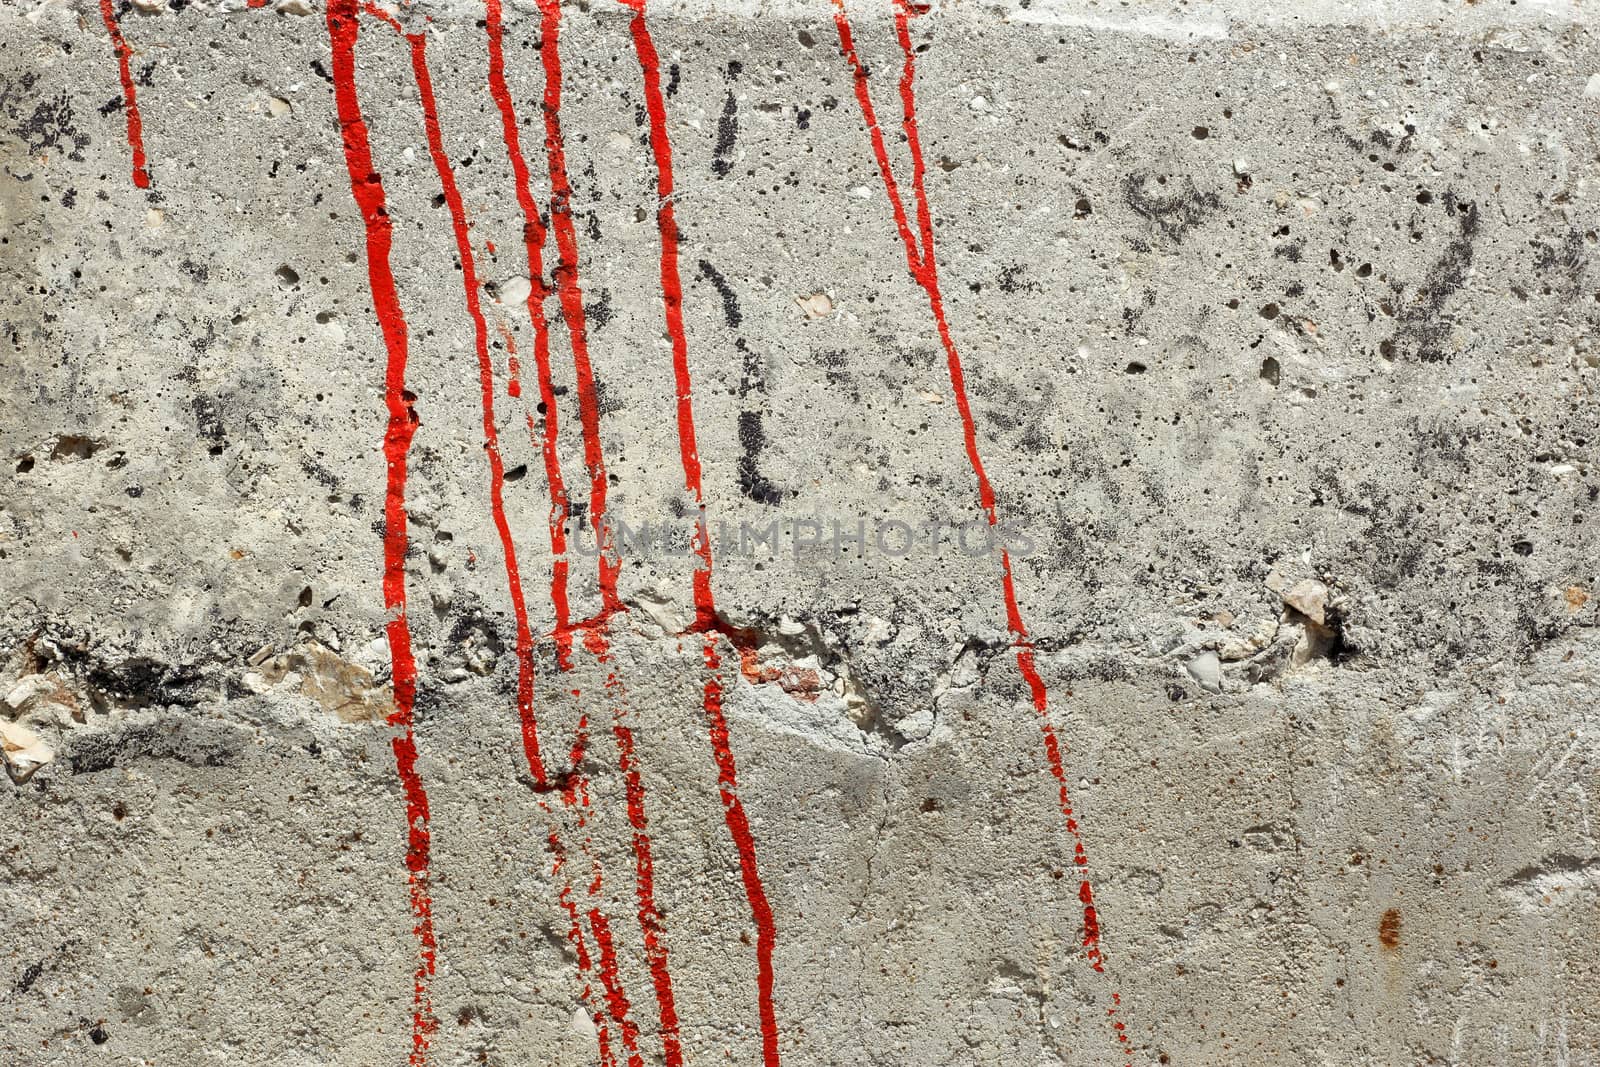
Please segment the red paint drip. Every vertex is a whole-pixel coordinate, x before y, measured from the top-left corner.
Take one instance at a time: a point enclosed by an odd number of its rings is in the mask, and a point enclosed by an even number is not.
[[[872,147],[906,252],[910,273],[927,294],[940,338],[947,355],[947,368],[962,423],[967,455],[978,483],[980,503],[992,526],[998,523],[993,491],[977,448],[976,428],[964,384],[964,374],[945,316],[933,248],[931,218],[924,189],[919,130],[916,123],[914,93],[914,51],[910,45],[907,8],[898,0],[894,3],[896,27],[905,58],[901,82],[904,131],[913,148],[913,184],[922,236],[921,243],[911,230],[900,189],[894,177],[885,142],[869,97],[867,70],[856,51],[850,24],[841,0],[836,0],[834,17],[844,55],[852,67],[855,92],[869,130]]]
[[[857,52],[843,0],[833,0],[840,47],[853,72],[855,93],[868,129],[871,145],[905,250],[909,272],[925,292],[940,341],[946,354],[948,373],[962,425],[966,453],[978,487],[979,502],[991,526],[999,525],[995,496],[978,451],[976,425],[966,391],[961,360],[949,328],[938,277],[931,212],[925,186],[925,169],[915,102],[915,52],[909,29],[910,17],[927,9],[912,9],[905,0],[892,0],[897,40],[904,56],[899,87],[902,108],[902,128],[909,146],[918,233],[913,233],[870,97],[867,71]],[[1104,973],[1101,929],[1088,872],[1087,852],[1070,796],[1060,742],[1049,718],[1049,693],[1035,666],[1032,642],[1020,612],[1009,554],[1002,552],[1002,587],[1008,627],[1013,634],[1018,667],[1028,687],[1038,717],[1048,768],[1058,787],[1058,801],[1072,845],[1079,876],[1078,898],[1083,908],[1083,951],[1093,971]],[[1116,1039],[1124,1054],[1132,1052],[1124,1024],[1114,1018],[1121,1009],[1121,996],[1113,991],[1110,1015]]]
[[[574,732],[574,740],[569,753],[568,760],[573,770],[566,775],[562,787],[563,801],[569,807],[580,803],[586,808],[589,802],[586,778],[579,769],[587,752],[588,742],[588,717],[586,711],[580,713]],[[579,695],[575,689],[574,696]]]
[[[644,15],[644,0],[621,0],[635,12],[629,26],[643,75],[650,126],[650,140],[657,171],[657,218],[662,246],[660,274],[667,326],[671,339],[681,459],[687,489],[694,493],[697,503],[702,501],[700,461],[696,441],[692,403],[692,385],[687,363],[687,347],[682,316],[682,289],[678,264],[679,233],[675,221],[673,200],[674,192],[670,139],[666,127],[665,101],[660,85],[659,58]],[[697,589],[697,607],[710,595]],[[702,558],[710,551],[707,543]]]
[[[598,581],[602,602],[600,614],[586,632],[586,646],[603,666],[610,662],[606,625],[611,614],[624,609],[617,594],[617,579],[620,568],[607,516],[607,476],[600,428],[598,398],[588,346],[587,324],[579,274],[579,257],[560,117],[562,74],[559,46],[561,10],[557,0],[541,0],[541,57],[545,75],[543,106],[546,154],[552,189],[551,216],[560,261],[555,273],[561,309],[572,349],[586,464],[590,477],[589,515],[596,532]],[[624,775],[635,862],[635,892],[646,958],[657,1003],[666,1067],[682,1067],[682,1056],[677,1009],[670,974],[664,927],[655,898],[652,848],[646,812],[646,793],[630,728],[624,725],[625,692],[614,673],[608,676],[607,689],[612,698],[613,736],[617,739],[619,766]]]
[[[716,650],[717,634],[732,631],[716,612],[712,580],[712,548],[706,521],[683,318],[678,229],[674,215],[672,155],[658,56],[645,15],[644,0],[621,0],[633,13],[630,31],[642,75],[657,184],[657,220],[661,243],[660,274],[666,324],[671,343],[676,400],[676,420],[685,485],[700,506],[694,545],[699,562],[692,580],[697,630],[705,634],[704,656],[708,674],[703,691],[703,707],[715,761],[726,826],[738,852],[741,877],[757,934],[757,992],[764,1067],[776,1067],[780,1062],[774,998],[773,952],[776,939],[775,924],[758,867],[755,843],[739,794],[736,764],[722,707],[722,689],[717,674],[721,662]]]
[[[138,189],[148,189],[151,185],[142,134],[142,119],[137,105],[135,85],[130,66],[132,51],[121,31],[112,0],[100,0],[100,9],[104,23],[110,36],[118,63],[123,95],[123,108],[126,115],[127,135],[132,155],[132,182]]]
[[[372,0],[360,0],[360,11],[382,21],[398,34],[405,36],[404,28],[394,15],[379,6]]]
[[[344,152],[352,193],[364,222],[370,290],[386,351],[385,389],[388,420],[383,446],[387,467],[382,591],[388,616],[387,635],[391,655],[395,710],[387,720],[403,732],[391,742],[406,804],[408,886],[419,956],[413,979],[413,1019],[410,1063],[415,1067],[425,1065],[432,1035],[437,1027],[428,986],[435,973],[436,951],[429,880],[431,856],[428,797],[417,767],[414,716],[417,676],[406,612],[405,561],[408,545],[405,497],[409,448],[419,419],[414,409],[415,395],[405,386],[408,332],[390,262],[392,229],[381,179],[375,168],[356,87],[354,51],[359,32],[355,0],[329,0],[326,16],[331,45],[332,73]]]
[[[542,110],[545,126],[545,142],[551,186],[550,216],[558,251],[558,265],[553,275],[573,355],[586,467],[590,477],[590,518],[597,540],[597,562],[603,617],[624,609],[615,589],[620,566],[606,513],[608,483],[599,428],[599,404],[588,347],[586,317],[580,284],[576,230],[571,211],[572,190],[567,172],[560,118],[562,75],[558,43],[561,16],[559,0],[538,0],[541,13],[541,57],[546,78]]]
[[[771,1067],[779,1063],[778,1036],[772,996],[774,977],[772,957],[776,936],[774,920],[758,871],[754,840],[738,790],[737,769],[731,748],[729,731],[722,707],[722,687],[717,675],[720,664],[714,633],[705,637],[704,658],[709,675],[703,692],[703,708],[708,724],[718,775],[719,793],[724,808],[725,820],[739,856],[741,876],[757,930],[757,956],[760,1021],[763,1038],[763,1063]]]
[[[566,937],[574,951],[581,977],[589,972],[593,965],[583,933],[579,912],[573,900],[571,878],[564,873],[566,861],[565,852],[557,834],[551,832],[547,838],[553,858],[551,872],[553,878],[561,877],[558,899],[570,922]],[[604,1015],[595,1006],[592,988],[585,979],[580,991],[580,999],[588,1010],[595,1027],[601,1067],[615,1067],[616,1059],[610,1045],[609,1030]]]
[[[405,35],[410,46],[412,66],[423,109],[427,143],[449,211],[461,270],[466,306],[473,323],[475,350],[478,362],[484,448],[490,468],[489,498],[492,516],[503,553],[506,577],[515,623],[518,672],[517,705],[525,758],[537,790],[546,788],[547,778],[540,749],[533,699],[534,681],[533,644],[514,539],[504,508],[504,465],[499,445],[494,405],[494,372],[488,349],[488,327],[482,310],[476,266],[463,200],[443,143],[435,96],[425,53],[426,36],[420,33]]]
[[[615,950],[608,923],[603,914],[596,908],[589,912],[590,925],[600,954],[600,974],[607,1002],[613,1019],[617,1021],[628,1058],[628,1067],[643,1067],[643,1061],[638,1050],[638,1029],[629,1016],[630,1005],[620,984]]]
[[[562,313],[572,347],[579,396],[586,465],[591,476],[589,510],[601,551],[596,555],[603,606],[597,618],[581,625],[587,647],[602,665],[610,662],[605,626],[610,614],[623,608],[616,592],[617,565],[606,516],[606,476],[599,424],[599,407],[587,342],[586,319],[578,273],[578,253],[560,119],[562,77],[559,50],[559,5],[543,4],[540,49],[546,80],[544,96],[545,144],[552,187],[551,219],[556,236],[559,264],[555,272]],[[619,765],[625,777],[635,856],[635,890],[645,951],[660,1018],[660,1028],[666,1067],[682,1067],[678,1016],[669,968],[664,926],[655,899],[651,843],[647,830],[646,795],[631,732],[624,724],[624,691],[613,673],[606,684],[613,698],[613,734],[618,740]],[[528,168],[522,153],[514,108],[504,77],[502,10],[500,0],[486,0],[491,96],[495,99],[524,217],[531,276],[542,275],[542,245],[546,234],[529,189]],[[561,485],[554,445],[554,396],[549,384],[548,325],[543,320],[543,297],[549,294],[540,279],[538,299],[529,294],[536,336],[542,340],[541,389],[545,395],[547,472],[554,472],[553,485]],[[558,640],[571,637],[565,603],[566,560],[557,556],[557,581],[562,591],[557,627]],[[552,546],[564,553],[564,540]],[[562,669],[570,669],[570,660],[562,659]]]
[[[619,766],[623,773],[630,824],[633,828],[632,844],[636,859],[635,884],[639,921],[642,933],[646,958],[657,998],[665,1060],[669,1067],[681,1067],[683,1060],[680,1037],[680,1024],[675,1005],[665,942],[665,928],[655,901],[652,841],[648,833],[644,788],[635,751],[634,736],[618,715],[614,721],[613,732],[618,744]]]
[[[503,510],[503,466],[499,452],[493,405],[493,369],[488,352],[487,323],[483,314],[465,207],[446,153],[422,34],[404,34],[410,46],[412,64],[422,106],[427,142],[449,212],[462,268],[466,306],[474,325],[475,351],[478,359],[486,451],[491,461],[491,511],[500,536],[519,634],[519,672],[518,707],[523,729],[525,753],[538,793],[549,789],[533,726],[531,639],[513,542]],[[559,897],[575,923],[568,936],[579,958],[580,976],[591,966],[571,896],[571,879],[564,879]],[[579,829],[586,823],[581,810],[589,805],[587,782],[576,770],[565,776],[560,789],[567,806],[580,806]],[[606,1023],[593,1009],[591,989],[585,981],[581,995],[594,1014],[602,1063],[615,1063]],[[580,765],[588,744],[587,718],[581,717],[570,757],[573,767]],[[403,35],[399,22],[368,1],[362,7]],[[559,874],[565,866],[560,838],[553,830],[548,839],[558,858],[552,874]],[[591,898],[598,897],[602,886],[599,865],[591,860],[593,877],[586,890]],[[614,968],[603,976],[608,993],[621,993]],[[624,1045],[636,1046],[625,1015],[617,1020],[623,1025]],[[597,908],[590,908],[591,927],[605,919]],[[614,1013],[618,1004],[626,1011],[626,999],[612,1002]],[[589,842],[585,837],[582,852],[589,855]],[[636,1067],[633,1056],[628,1067]]]
[[[507,395],[514,399],[521,398],[520,367],[518,353],[513,334],[504,322],[497,319],[497,326],[507,351]]]
[[[520,131],[505,75],[502,8],[500,0],[486,0],[486,24],[489,57],[488,88],[501,118],[502,132],[513,174],[515,195],[524,219],[523,233],[531,286],[526,303],[534,335],[534,357],[542,410],[543,435],[531,415],[526,416],[530,434],[541,448],[551,499],[548,527],[552,552],[556,559],[552,573],[551,596],[556,615],[554,632],[559,666],[563,671],[571,668],[570,610],[567,592],[566,527],[571,508],[559,461],[557,406],[551,372],[548,322],[543,305],[550,292],[544,280],[543,249],[547,233],[531,191],[530,171],[520,144]]]

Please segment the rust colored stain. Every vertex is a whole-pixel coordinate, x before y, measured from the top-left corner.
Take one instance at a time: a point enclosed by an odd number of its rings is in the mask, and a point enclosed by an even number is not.
[[[811,668],[789,667],[783,668],[759,664],[758,651],[752,644],[739,647],[742,675],[753,684],[767,684],[775,682],[788,694],[809,703],[815,702],[824,688],[819,672]]]
[[[1393,951],[1398,949],[1400,944],[1401,918],[1399,910],[1395,908],[1385,910],[1380,920],[1378,936],[1381,944],[1387,950]]]

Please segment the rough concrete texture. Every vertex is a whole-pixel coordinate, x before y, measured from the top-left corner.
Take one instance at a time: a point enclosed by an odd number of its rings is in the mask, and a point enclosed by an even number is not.
[[[0,790],[0,1047],[8,1064],[464,1065],[1593,1064],[1600,1060],[1600,856],[1591,821],[1600,659],[1596,622],[1600,45],[1586,7],[1548,2],[1027,3],[776,5],[440,2],[357,10],[349,0],[15,0],[0,7],[0,375],[0,737],[10,778]]]

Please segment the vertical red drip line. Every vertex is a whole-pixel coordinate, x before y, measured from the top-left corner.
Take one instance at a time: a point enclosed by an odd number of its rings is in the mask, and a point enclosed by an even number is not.
[[[763,1067],[775,1067],[779,1064],[778,1033],[773,995],[775,980],[773,954],[776,938],[775,923],[759,872],[755,842],[739,793],[737,769],[722,703],[723,691],[718,672],[722,664],[716,646],[716,633],[707,631],[703,653],[708,676],[703,691],[703,706],[718,774],[719,795],[723,805],[725,821],[739,857],[741,878],[757,931],[757,978],[759,1018],[763,1041]]]
[[[902,105],[902,125],[907,137],[912,166],[912,184],[922,251],[922,268],[929,273],[937,269],[933,256],[933,229],[929,204],[925,189],[925,166],[916,114],[914,87],[915,76],[914,49],[909,30],[910,12],[903,0],[892,0],[897,38],[903,53],[903,62],[899,88]]]
[[[557,243],[556,289],[573,352],[586,466],[590,475],[589,515],[596,531],[602,611],[583,626],[586,646],[603,666],[610,662],[606,625],[611,614],[623,608],[615,590],[618,567],[606,512],[608,483],[599,424],[599,406],[587,340],[587,326],[578,271],[579,260],[560,120],[562,76],[559,51],[559,6],[542,5],[540,50],[545,77],[543,107],[545,143],[552,188],[551,221]],[[626,785],[635,862],[635,890],[644,946],[660,1017],[660,1027],[666,1067],[681,1067],[682,1057],[677,1010],[669,970],[664,924],[655,901],[652,851],[645,808],[645,791],[631,731],[624,724],[625,691],[613,672],[605,685],[612,702],[613,728]],[[501,0],[485,0],[489,55],[489,89],[501,117],[502,131],[513,171],[534,284],[528,305],[534,322],[542,392],[547,410],[546,463],[554,484],[560,484],[559,462],[554,451],[554,395],[549,383],[548,326],[542,306],[550,291],[543,281],[543,244],[547,232],[534,202],[514,108],[504,74],[503,15]],[[564,537],[553,542],[564,600],[566,567]],[[558,604],[558,641],[565,637],[570,651],[570,622]],[[563,488],[559,520],[564,524],[568,512]]]
[[[691,381],[687,361],[687,348],[682,316],[682,289],[678,264],[679,236],[675,221],[673,198],[675,193],[670,140],[666,127],[665,103],[660,85],[659,58],[644,15],[644,0],[621,0],[634,14],[629,26],[644,78],[644,86],[650,122],[650,140],[657,171],[657,218],[662,246],[660,272],[667,328],[671,340],[680,452],[686,488],[694,494],[697,504],[703,501],[700,460],[695,436]],[[699,548],[705,566],[709,567],[709,545]],[[697,608],[708,594],[697,598]]]
[[[541,0],[541,58],[545,76],[542,113],[545,127],[545,145],[552,192],[550,214],[558,251],[557,291],[572,350],[586,463],[591,481],[589,512],[597,541],[597,570],[602,602],[600,613],[586,631],[585,644],[602,666],[610,663],[608,628],[610,616],[623,608],[616,589],[620,567],[607,514],[607,477],[599,419],[599,406],[588,342],[587,325],[579,272],[579,256],[560,116],[563,82],[559,45],[561,10],[557,0]],[[618,765],[624,776],[635,861],[635,893],[645,953],[657,1005],[666,1067],[680,1067],[683,1062],[679,1022],[670,972],[664,925],[655,899],[652,843],[648,831],[645,789],[631,729],[625,725],[626,691],[613,671],[605,684],[613,711],[612,733],[618,744]]]
[[[669,968],[665,925],[655,901],[653,853],[646,811],[646,793],[636,752],[634,737],[620,710],[613,720],[613,734],[618,744],[618,765],[624,777],[626,800],[635,857],[635,892],[638,905],[637,915],[641,930],[646,959],[657,1001],[666,1067],[683,1067],[680,1027]],[[612,672],[607,679],[607,689],[615,688],[614,706],[621,710],[625,697],[620,682]]]
[[[552,878],[561,878],[558,899],[570,922],[566,937],[575,954],[582,984],[579,997],[587,1009],[595,1027],[601,1067],[615,1067],[616,1059],[610,1044],[609,1028],[604,1015],[595,1004],[593,991],[586,978],[593,966],[593,960],[588,951],[579,912],[572,898],[572,885],[570,876],[563,875],[566,862],[565,852],[558,835],[551,831],[547,839],[553,857]]]
[[[534,335],[534,356],[544,428],[541,438],[531,415],[527,416],[528,428],[541,450],[551,499],[548,528],[554,562],[550,594],[556,615],[554,634],[557,646],[558,664],[563,671],[571,668],[571,625],[567,589],[568,567],[565,527],[570,515],[570,503],[559,460],[557,402],[553,384],[549,351],[549,326],[544,304],[550,293],[544,277],[543,247],[548,233],[532,194],[529,169],[520,142],[520,131],[505,75],[502,8],[500,0],[486,0],[486,25],[489,58],[488,89],[500,116],[503,137],[513,173],[515,196],[524,219],[523,234],[531,285],[526,304]]]
[[[547,790],[547,776],[539,750],[532,703],[533,687],[532,641],[514,543],[503,506],[504,467],[499,449],[494,408],[494,374],[488,350],[488,327],[482,308],[476,265],[464,203],[446,152],[425,49],[425,34],[405,34],[423,111],[427,144],[449,212],[461,267],[465,303],[474,328],[474,346],[478,363],[485,450],[489,458],[491,513],[500,538],[517,627],[519,672],[518,703],[526,759],[538,792]],[[630,1055],[629,1067],[638,1067],[636,1028],[626,1016],[627,1000],[620,987],[611,950],[609,929],[598,907],[590,907],[589,918],[597,940],[604,936],[601,973],[608,1000]],[[579,806],[579,830],[586,827],[587,789],[581,773],[571,775],[562,792],[568,807]],[[571,757],[575,767],[582,761],[587,743],[587,720],[580,721]],[[588,970],[580,926],[569,936],[579,954],[580,971]],[[557,857],[552,874],[560,873],[565,865],[559,836],[552,831],[549,839]],[[591,859],[594,874],[588,890],[590,897],[599,897],[602,883],[598,865]],[[596,1024],[603,1059],[611,1055],[607,1033],[602,1022]],[[372,13],[403,34],[399,23],[382,11],[368,5]],[[565,906],[572,908],[570,879],[559,890]],[[589,855],[587,838],[582,850]],[[590,997],[586,984],[583,996]]]
[[[638,1050],[638,1029],[629,1016],[630,1006],[619,980],[615,949],[608,922],[599,909],[592,909],[589,913],[590,926],[600,955],[599,970],[605,995],[613,1017],[618,1020],[624,1049],[627,1053],[628,1067],[643,1067],[643,1061]]]
[[[408,332],[390,262],[392,229],[381,179],[375,168],[356,89],[354,52],[359,30],[355,0],[329,0],[326,13],[331,49],[331,66],[344,152],[352,193],[364,223],[370,289],[386,352],[385,396],[389,417],[382,447],[387,463],[385,507],[383,591],[391,656],[395,709],[387,721],[402,731],[391,743],[405,800],[408,835],[406,862],[418,957],[413,977],[413,1017],[410,1065],[425,1065],[432,1036],[437,1028],[429,987],[435,972],[436,950],[429,883],[431,855],[427,793],[417,768],[414,717],[417,675],[406,612],[405,559],[409,547],[405,503],[408,451],[419,420],[414,408],[415,396],[406,386]]]
[[[843,0],[833,0],[841,50],[853,72],[855,89],[869,133],[870,142],[906,253],[908,269],[927,296],[932,317],[947,358],[947,368],[962,426],[966,453],[978,486],[979,503],[992,527],[999,523],[994,493],[978,451],[976,426],[966,391],[962,363],[949,327],[938,277],[931,213],[925,188],[925,172],[915,101],[915,51],[909,30],[909,18],[927,9],[910,7],[906,0],[892,0],[896,37],[904,58],[899,85],[902,108],[902,127],[909,146],[919,238],[913,234],[869,95],[867,71],[857,52]],[[1031,639],[1020,612],[1009,554],[1001,551],[1002,588],[1008,627],[1013,634],[1017,663],[1037,713],[1049,772],[1057,782],[1058,801],[1072,845],[1083,917],[1082,948],[1093,971],[1104,973],[1101,931],[1088,870],[1089,863],[1083,837],[1071,801],[1059,738],[1049,718],[1049,692],[1037,670]],[[1132,1053],[1124,1024],[1117,1018],[1123,1001],[1115,991],[1108,1013],[1116,1040],[1124,1054]]]
[[[489,493],[491,513],[503,553],[507,583],[515,621],[518,672],[517,703],[524,754],[537,789],[543,790],[548,781],[540,749],[533,699],[534,680],[533,643],[514,540],[504,508],[504,465],[499,445],[494,404],[494,372],[488,349],[488,328],[482,309],[476,265],[464,205],[443,141],[435,97],[425,53],[425,34],[406,34],[410,46],[412,66],[422,105],[428,147],[450,215],[461,271],[465,302],[474,329],[474,347],[478,363],[484,444],[490,471]]]
[[[590,478],[590,518],[595,531],[603,619],[622,609],[616,590],[619,564],[606,511],[608,482],[599,427],[599,405],[588,345],[586,317],[579,280],[579,263],[575,227],[571,210],[572,191],[567,172],[560,118],[562,75],[558,44],[561,14],[558,0],[538,0],[541,13],[541,58],[546,78],[542,110],[551,187],[550,216],[558,251],[558,265],[553,275],[572,350],[583,435],[585,462]]]
[[[741,878],[757,934],[757,992],[764,1067],[775,1067],[780,1061],[774,998],[774,973],[772,957],[776,939],[775,923],[758,867],[755,843],[738,788],[737,770],[723,709],[716,636],[731,629],[717,615],[712,582],[712,548],[706,522],[700,460],[696,439],[686,336],[683,319],[678,227],[675,222],[672,153],[660,76],[659,57],[646,19],[644,0],[621,0],[634,14],[629,29],[640,65],[649,122],[649,136],[656,173],[657,219],[661,245],[660,276],[666,325],[671,344],[680,455],[686,487],[699,506],[695,543],[698,564],[693,579],[697,631],[704,634],[703,654],[708,674],[703,691],[703,709],[716,765],[725,821],[739,857]]]
[[[142,121],[136,98],[135,84],[130,65],[132,50],[122,34],[112,0],[100,0],[100,12],[111,39],[118,63],[123,95],[123,109],[126,115],[127,135],[132,155],[132,182],[138,189],[148,189],[151,185],[142,134]]]

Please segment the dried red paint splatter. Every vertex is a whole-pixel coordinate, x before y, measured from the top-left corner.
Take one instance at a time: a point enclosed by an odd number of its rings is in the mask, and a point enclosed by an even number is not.
[[[558,836],[553,832],[548,835],[547,842],[553,857],[552,876],[561,879],[558,897],[560,905],[567,913],[570,923],[566,936],[574,951],[581,977],[588,974],[593,964],[583,932],[579,912],[572,898],[572,884],[564,869],[566,862],[565,851]],[[595,1027],[601,1067],[614,1067],[616,1060],[610,1045],[609,1028],[604,1016],[595,1006],[592,988],[585,982],[580,991],[580,998],[588,1009]]]
[[[419,420],[414,408],[415,397],[406,386],[408,332],[390,262],[392,230],[381,179],[375,168],[355,82],[355,47],[359,33],[356,0],[329,0],[325,16],[333,55],[331,66],[345,158],[353,197],[361,213],[365,231],[369,283],[386,353],[385,393],[388,419],[383,446],[387,467],[385,506],[383,592],[388,617],[387,634],[391,657],[395,709],[388,722],[403,732],[391,742],[405,799],[408,840],[406,860],[418,958],[414,973],[411,1065],[425,1065],[432,1035],[437,1028],[429,987],[435,972],[437,947],[434,933],[430,887],[430,844],[428,796],[417,768],[414,716],[417,675],[406,612],[405,561],[408,545],[405,497],[409,448]]]
[[[628,1067],[643,1067],[643,1061],[638,1050],[638,1030],[629,1017],[629,1003],[620,984],[615,949],[608,922],[598,908],[589,912],[590,927],[600,954],[599,971],[607,1002],[614,1019],[618,1020],[624,1049],[628,1052]]]
[[[911,186],[916,208],[916,233],[912,228],[870,95],[867,69],[859,57],[843,0],[834,0],[836,26],[842,51],[852,70],[855,94],[867,126],[873,152],[905,250],[909,272],[926,294],[936,331],[946,355],[947,370],[961,422],[966,454],[978,487],[979,502],[992,528],[999,524],[994,492],[979,454],[976,425],[966,391],[962,363],[949,327],[940,286],[915,99],[915,50],[910,34],[910,18],[928,9],[911,7],[903,0],[892,0],[896,37],[904,58],[898,87],[902,108],[901,123],[912,163]],[[1031,637],[1021,617],[1009,554],[1001,551],[1002,586],[1008,626],[1013,635],[1018,668],[1028,686],[1039,721],[1048,768],[1057,783],[1059,804],[1072,844],[1079,877],[1078,896],[1083,909],[1083,950],[1092,970],[1104,972],[1100,925],[1088,872],[1088,856],[1071,801],[1059,740],[1049,717],[1049,693],[1036,668]],[[1121,996],[1113,992],[1110,1010],[1114,1035],[1124,1052],[1131,1051],[1124,1024],[1115,1018],[1121,1010]]]
[[[586,467],[590,476],[590,517],[598,542],[597,565],[599,569],[602,620],[623,609],[616,591],[618,565],[606,512],[608,483],[599,428],[599,403],[588,347],[586,316],[579,284],[576,233],[571,211],[572,190],[567,174],[560,118],[562,79],[558,40],[561,16],[558,0],[540,0],[541,22],[541,56],[546,77],[542,111],[546,130],[545,142],[551,186],[550,218],[556,239],[559,261],[553,276],[573,355]]]
[[[148,170],[142,131],[142,119],[137,103],[135,85],[130,66],[132,51],[122,34],[112,0],[100,0],[100,9],[104,23],[110,35],[118,62],[123,94],[123,108],[126,118],[128,139],[132,155],[132,181],[137,188],[146,189],[151,186],[151,178]]]
[[[406,329],[389,263],[390,226],[354,88],[355,2],[330,0],[328,20],[347,165],[366,227],[374,301],[388,353],[387,389],[390,421],[384,444],[389,464],[384,581],[398,708],[391,720],[406,731],[394,744],[410,825],[408,856],[420,960],[414,991],[413,1063],[423,1061],[434,1023],[427,992],[435,951],[428,887],[427,797],[416,771],[416,745],[412,730],[416,675],[404,613],[405,463],[417,421],[405,383]],[[622,0],[635,14],[629,27],[645,80],[660,203],[657,214],[662,243],[661,277],[677,392],[680,449],[686,484],[703,507],[696,538],[695,631],[706,635],[704,703],[728,822],[758,933],[758,981],[765,1063],[777,1063],[771,953],[776,935],[755,860],[754,845],[738,794],[737,773],[721,708],[717,635],[732,639],[748,675],[769,682],[774,674],[756,667],[750,637],[720,619],[713,599],[711,545],[706,530],[682,314],[671,162],[657,57],[641,0]],[[606,620],[622,606],[615,593],[617,566],[603,522],[606,486],[593,375],[588,356],[575,239],[559,124],[560,64],[554,44],[560,21],[556,0],[541,0],[547,81],[544,110],[553,189],[552,211],[561,263],[554,275],[575,353],[586,462],[591,478],[591,512],[601,533],[601,613],[583,625],[587,643],[604,662]],[[855,52],[842,4],[836,15],[843,50],[854,68],[856,89],[913,276],[924,289],[940,336],[982,508],[993,526],[998,524],[994,494],[978,453],[975,426],[940,293],[914,95],[914,54],[909,35],[910,6],[896,0],[895,27],[905,58],[899,87],[918,219],[914,235],[871,106],[866,73]],[[518,621],[519,705],[530,766],[542,787],[544,774],[531,712],[531,637],[500,490],[504,484],[492,409],[493,373],[487,355],[486,326],[477,297],[463,208],[442,150],[421,35],[408,35],[428,123],[430,147],[450,204],[476,333],[494,518],[501,535]],[[555,409],[549,381],[547,323],[543,323],[542,228],[532,201],[503,73],[498,0],[487,0],[491,13],[491,92],[500,106],[524,212],[534,290],[529,297],[546,411],[545,451],[552,490],[552,540],[564,556],[565,493],[554,457]],[[1058,740],[1048,718],[1048,694],[1034,664],[1031,641],[1020,616],[1009,557],[1001,555],[1008,625],[1016,638],[1018,666],[1029,686],[1080,871],[1088,862],[1069,796]],[[614,726],[635,832],[641,918],[648,946],[661,924],[654,908],[646,818],[632,735],[618,715]],[[129,57],[109,0],[100,4],[121,65],[136,186],[149,187]],[[1086,955],[1097,972],[1103,970],[1098,917],[1086,871],[1080,882]],[[677,1037],[664,956],[649,949],[663,1014],[663,1033]],[[603,980],[632,1062],[639,1057],[613,967]],[[564,558],[551,582],[559,636],[566,633]],[[609,926],[597,908],[588,917],[604,958],[612,953]],[[585,783],[571,778],[561,784],[567,802],[587,804]],[[588,958],[567,887],[562,896],[574,919],[575,948],[586,971]],[[1126,1045],[1120,995],[1113,993],[1111,1015],[1119,1041]],[[790,692],[811,696],[808,678],[778,678]],[[508,337],[511,396],[520,394],[513,344]],[[574,739],[573,762],[581,759],[587,743],[586,718]],[[1387,946],[1399,931],[1388,912],[1380,935]],[[602,1062],[614,1062],[598,1011]],[[369,3],[363,7],[399,31],[398,21]]]

